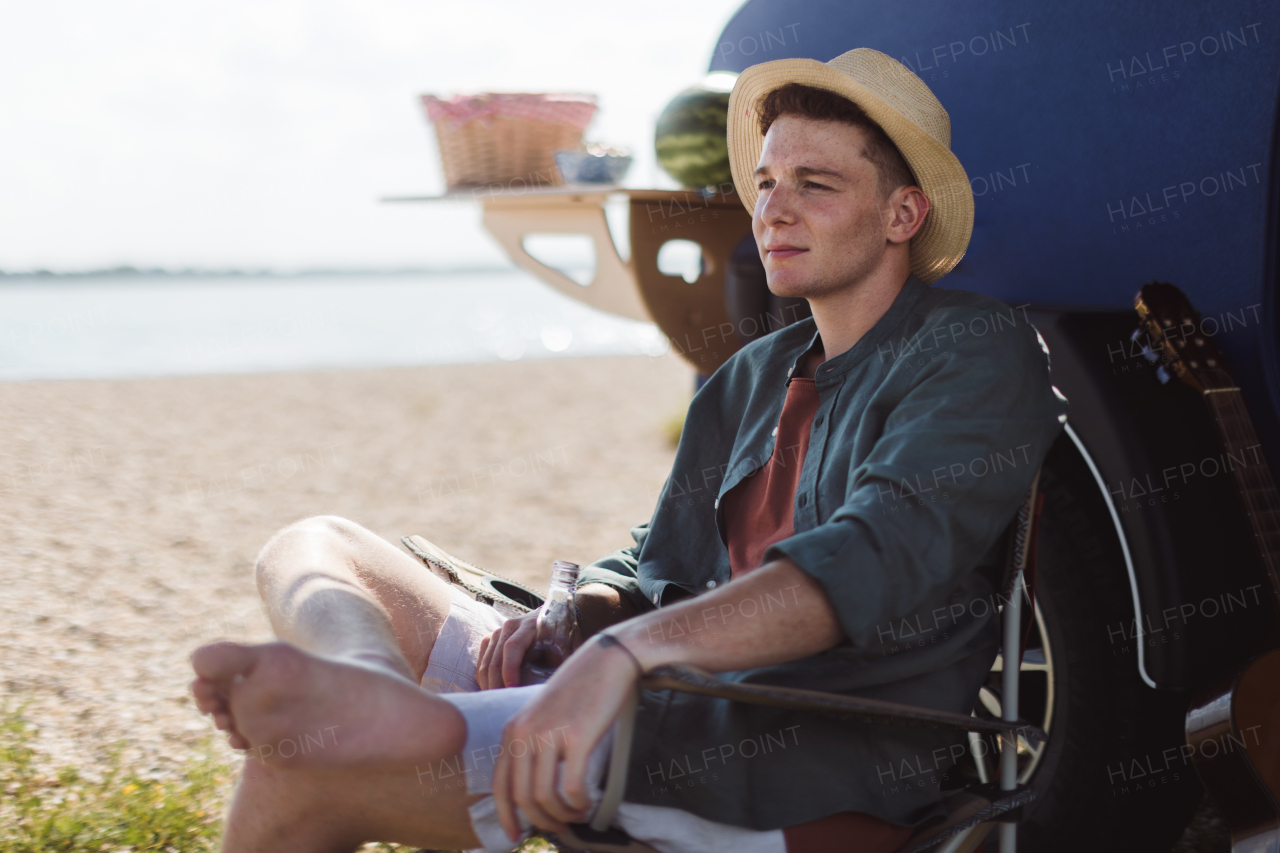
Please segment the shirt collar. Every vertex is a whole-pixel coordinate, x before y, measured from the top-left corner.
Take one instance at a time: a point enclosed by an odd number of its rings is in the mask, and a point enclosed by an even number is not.
[[[816,385],[823,385],[841,375],[877,349],[901,323],[920,297],[929,287],[913,274],[909,276],[888,310],[859,340],[854,346],[845,352],[820,364],[815,376]],[[816,330],[809,343],[795,360],[788,374],[788,382],[799,370],[810,352],[820,344],[820,335]]]

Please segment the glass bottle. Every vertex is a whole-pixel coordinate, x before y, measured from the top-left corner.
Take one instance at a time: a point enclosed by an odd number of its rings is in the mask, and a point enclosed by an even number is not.
[[[548,680],[554,671],[572,652],[579,628],[574,598],[580,567],[575,563],[558,560],[554,562],[549,593],[536,618],[536,637],[521,666],[521,685],[539,684]]]

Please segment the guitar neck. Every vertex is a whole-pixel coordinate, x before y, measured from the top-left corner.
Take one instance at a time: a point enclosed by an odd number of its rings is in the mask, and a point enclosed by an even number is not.
[[[1212,414],[1226,453],[1223,463],[1232,473],[1254,536],[1255,542],[1278,603],[1280,605],[1280,500],[1265,456],[1241,397],[1240,391],[1223,373],[1224,381],[1211,383],[1215,387],[1204,387],[1203,394]]]

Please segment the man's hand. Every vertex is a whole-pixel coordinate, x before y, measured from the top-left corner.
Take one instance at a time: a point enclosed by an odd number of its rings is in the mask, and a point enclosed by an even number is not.
[[[509,619],[489,636],[482,639],[476,674],[477,682],[482,690],[519,686],[520,668],[526,654],[536,638],[536,610],[517,618]],[[596,632],[635,615],[635,609],[614,588],[593,582],[578,589],[575,596],[582,618],[578,647]]]
[[[586,778],[587,761],[591,753],[621,711],[639,674],[624,650],[589,641],[557,670],[544,689],[507,723],[503,733],[504,747],[495,764],[493,792],[500,822],[514,844],[519,838],[520,828],[516,812],[517,806],[536,827],[563,833],[566,823],[585,821],[590,807]]]
[[[521,665],[526,653],[536,638],[536,619],[538,611],[536,610],[522,616],[509,619],[490,635],[482,639],[475,677],[481,690],[492,689],[519,685]]]
[[[546,685],[504,728],[503,751],[495,764],[493,790],[500,822],[514,843],[518,838],[517,808],[541,829],[560,832],[567,823],[583,820],[590,806],[585,775],[588,756],[627,702],[638,675],[636,663],[646,672],[668,663],[693,665],[714,672],[734,671],[787,662],[821,652],[837,644],[843,636],[838,621],[819,584],[788,559],[772,562],[715,590],[629,620],[609,631],[626,649],[588,641],[560,667]],[[782,604],[760,607],[765,598]],[[687,643],[690,631],[694,631],[698,640]]]

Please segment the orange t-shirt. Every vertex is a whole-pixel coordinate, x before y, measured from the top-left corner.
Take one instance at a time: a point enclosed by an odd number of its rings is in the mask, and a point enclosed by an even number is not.
[[[767,547],[792,535],[794,531],[794,501],[819,401],[814,379],[794,377],[790,380],[777,429],[774,451],[767,463],[724,495],[724,514],[732,578],[737,578],[759,567]],[[787,853],[841,853],[854,849],[862,853],[890,853],[903,845],[913,832],[910,828],[897,826],[863,813],[843,812],[783,829]]]
[[[819,402],[814,380],[796,377],[790,380],[776,432],[773,454],[763,466],[745,478],[724,496],[724,516],[726,523],[732,578],[738,577],[758,567],[768,546],[792,535],[796,491],[809,443],[812,424]]]

